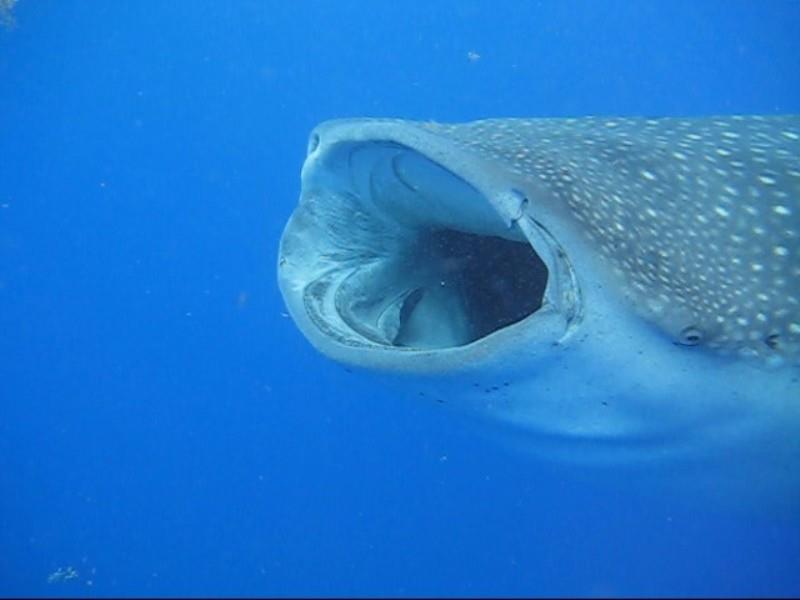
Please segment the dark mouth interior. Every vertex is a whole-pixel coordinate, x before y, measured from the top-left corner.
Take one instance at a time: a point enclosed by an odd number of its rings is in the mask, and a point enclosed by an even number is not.
[[[534,313],[541,307],[548,277],[547,267],[529,244],[486,235],[480,235],[449,229],[419,230],[417,239],[399,260],[388,262],[379,272],[371,274],[368,286],[361,280],[362,291],[357,302],[349,304],[342,312],[346,320],[364,335],[376,341],[398,347],[423,348],[443,348],[465,345],[519,321]],[[365,322],[374,324],[368,332],[363,329]]]
[[[485,337],[493,332],[517,322],[532,314],[541,307],[547,281],[547,268],[529,244],[507,240],[499,237],[478,235],[452,230],[443,229],[427,232],[420,236],[418,251],[424,256],[435,257],[441,276],[441,283],[454,286],[459,293],[466,319],[470,326],[469,342]]]

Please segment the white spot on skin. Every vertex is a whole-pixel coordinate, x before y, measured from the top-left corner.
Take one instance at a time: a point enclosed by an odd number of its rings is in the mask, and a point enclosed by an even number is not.
[[[739,195],[739,191],[735,188],[729,185],[725,185],[723,188],[726,193],[733,196],[737,196]]]
[[[773,206],[773,212],[782,216],[786,216],[791,215],[791,211],[788,207],[781,205],[775,205],[777,206]]]

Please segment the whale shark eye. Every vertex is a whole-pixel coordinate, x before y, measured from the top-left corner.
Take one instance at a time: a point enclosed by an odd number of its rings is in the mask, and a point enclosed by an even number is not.
[[[682,345],[691,346],[699,345],[703,338],[702,332],[696,326],[690,326],[685,328],[681,331],[678,343]]]

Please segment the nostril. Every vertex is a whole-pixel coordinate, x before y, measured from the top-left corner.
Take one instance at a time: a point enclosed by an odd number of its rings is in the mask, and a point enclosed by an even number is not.
[[[308,145],[307,154],[313,154],[319,146],[320,142],[320,137],[318,133],[313,133],[310,137]]]

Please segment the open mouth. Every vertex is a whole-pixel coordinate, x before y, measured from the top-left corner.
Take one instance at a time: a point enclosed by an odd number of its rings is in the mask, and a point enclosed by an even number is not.
[[[349,348],[377,348],[401,351],[457,349],[477,343],[518,323],[557,318],[562,336],[579,313],[578,288],[566,254],[544,227],[526,214],[510,223],[504,221],[489,198],[467,179],[417,150],[394,141],[338,141],[326,144],[314,133],[304,170],[302,198],[284,233],[281,245],[279,280],[290,311],[304,331],[319,347],[321,338]],[[303,322],[317,330],[309,333]]]

